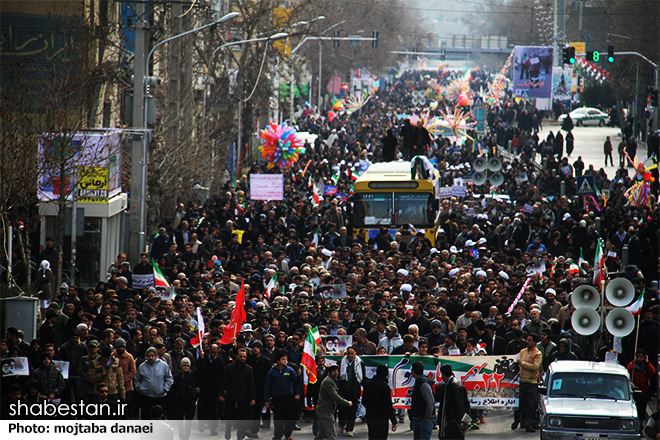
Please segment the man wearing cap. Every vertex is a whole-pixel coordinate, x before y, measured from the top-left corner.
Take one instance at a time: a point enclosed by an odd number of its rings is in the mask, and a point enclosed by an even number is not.
[[[386,337],[381,339],[379,343],[378,348],[382,347],[386,349],[388,354],[392,354],[392,351],[396,348],[403,345],[403,340],[398,332],[398,327],[393,323],[389,323],[386,328]]]
[[[126,341],[119,337],[115,342],[115,350],[112,355],[115,360],[116,358],[121,369],[124,382],[125,396],[125,403],[131,405],[134,392],[133,381],[136,371],[136,365],[133,357],[126,349]]]
[[[109,391],[108,400],[115,402],[119,400],[123,401],[125,397],[125,391],[123,373],[119,363],[118,359],[112,356],[112,349],[105,347],[100,350],[100,356],[96,357],[92,363],[91,369],[88,375],[90,382],[95,384],[101,382],[105,383],[108,387]]]
[[[320,385],[318,399],[316,404],[315,413],[319,421],[319,430],[316,439],[321,440],[327,439],[332,440],[337,439],[334,417],[337,405],[351,408],[354,403],[340,396],[337,381],[339,374],[339,365],[335,364],[328,367],[327,372],[327,376]]]
[[[188,440],[191,432],[192,422],[194,418],[197,395],[196,384],[195,379],[191,370],[190,359],[184,358],[179,361],[179,372],[173,377],[173,385],[168,394],[174,402],[175,417],[177,421],[180,440]]]
[[[444,343],[445,339],[445,334],[441,333],[442,327],[442,323],[439,319],[434,319],[431,323],[431,332],[424,335],[428,342],[430,348],[434,347],[438,347]]]
[[[98,357],[99,347],[99,343],[96,339],[89,342],[88,348],[89,354],[82,357],[79,366],[79,373],[82,379],[81,386],[81,399],[86,402],[92,401],[95,394],[95,384],[90,380],[91,378],[89,374],[92,369],[93,361]]]
[[[135,389],[140,395],[140,402],[141,416],[143,420],[148,420],[153,406],[158,405],[165,409],[165,398],[173,383],[173,377],[170,369],[168,365],[158,357],[156,348],[152,347],[146,351],[146,360],[138,367],[135,377]]]
[[[364,306],[359,307],[356,313],[354,319],[350,323],[348,327],[347,334],[354,334],[357,329],[361,328],[365,330],[366,332],[370,331],[374,324],[369,318],[369,314],[371,310],[367,307],[363,305]]]

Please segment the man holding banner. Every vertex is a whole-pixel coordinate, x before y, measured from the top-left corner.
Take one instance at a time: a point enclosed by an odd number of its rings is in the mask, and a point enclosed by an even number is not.
[[[465,407],[467,393],[464,386],[455,378],[451,364],[443,364],[440,369],[443,381],[436,386],[435,397],[435,401],[440,403],[438,416],[439,420],[439,439],[464,439],[463,423],[462,419],[469,408]]]

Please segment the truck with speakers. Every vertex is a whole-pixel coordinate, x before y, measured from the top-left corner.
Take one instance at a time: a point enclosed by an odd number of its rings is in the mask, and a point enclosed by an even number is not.
[[[539,389],[540,399],[539,408],[541,440],[592,440],[605,438],[609,440],[640,440],[640,423],[638,419],[630,379],[625,368],[618,364],[584,361],[556,361],[551,364]]]

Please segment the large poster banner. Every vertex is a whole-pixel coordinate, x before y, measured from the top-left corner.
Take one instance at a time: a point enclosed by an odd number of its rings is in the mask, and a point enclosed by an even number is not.
[[[571,110],[572,94],[571,90],[572,76],[572,69],[565,69],[558,67],[553,68],[552,89],[553,102],[557,101],[562,103],[564,107],[564,113],[569,113]]]
[[[513,86],[515,97],[540,99],[543,107],[549,107],[550,100],[552,92],[552,77],[553,73],[552,69],[553,51],[553,47],[537,46],[516,46],[514,53]],[[541,110],[547,110],[550,108],[540,108],[537,101],[537,107]]]
[[[283,176],[282,174],[250,174],[250,200],[263,200],[267,201],[274,200],[283,200],[284,191]]]
[[[380,355],[382,356],[362,356],[361,360],[365,363],[367,379],[373,378],[378,365],[384,364],[388,366],[390,374],[389,383],[392,390],[392,397],[395,408],[410,408],[412,390],[415,380],[412,375],[411,367],[414,362],[419,361],[424,363],[425,374],[437,384],[442,381],[440,367],[445,364],[451,364],[456,378],[466,387],[472,408],[509,408],[518,406],[519,370],[513,356],[442,357],[426,356]],[[326,365],[336,364],[343,356],[326,356]]]
[[[144,288],[153,287],[155,283],[154,282],[154,277],[153,273],[151,274],[132,274],[133,288],[136,289],[140,289]]]

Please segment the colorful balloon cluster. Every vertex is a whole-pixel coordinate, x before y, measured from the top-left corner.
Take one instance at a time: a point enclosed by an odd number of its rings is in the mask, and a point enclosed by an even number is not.
[[[465,131],[476,125],[476,122],[468,122],[469,114],[461,110],[459,107],[455,107],[452,113],[446,110],[441,111],[441,119],[439,123],[439,126],[449,128],[452,132],[454,137],[458,139],[459,135],[469,137]]]
[[[635,168],[636,172],[634,180],[636,182],[623,194],[627,199],[630,206],[638,207],[639,208],[647,206],[651,209],[650,196],[650,187],[649,182],[653,182],[655,179],[650,171],[658,167],[655,157],[648,158],[644,158],[641,163],[634,163],[626,152],[626,155],[629,161]]]
[[[296,136],[296,130],[284,124],[279,126],[272,122],[265,129],[261,131],[260,136],[263,140],[263,145],[259,147],[263,158],[269,162],[267,166],[269,169],[277,166],[281,169],[288,168],[292,166],[306,150],[303,146],[303,142]]]
[[[353,95],[349,96],[346,101],[345,108],[346,114],[350,115],[356,111],[360,110],[369,100],[371,97],[371,95],[366,96],[360,91],[356,91]]]

